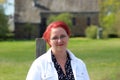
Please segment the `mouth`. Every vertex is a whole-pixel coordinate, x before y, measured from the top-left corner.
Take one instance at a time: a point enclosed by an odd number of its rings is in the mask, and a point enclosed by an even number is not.
[[[65,44],[59,44],[56,46],[63,46]]]

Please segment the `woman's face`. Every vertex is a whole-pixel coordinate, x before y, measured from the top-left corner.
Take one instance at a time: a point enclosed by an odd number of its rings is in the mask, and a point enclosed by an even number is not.
[[[57,51],[61,51],[66,50],[67,45],[69,38],[69,37],[64,29],[60,27],[56,28],[52,28],[51,31],[50,38],[50,42],[49,42],[51,46],[52,50]]]

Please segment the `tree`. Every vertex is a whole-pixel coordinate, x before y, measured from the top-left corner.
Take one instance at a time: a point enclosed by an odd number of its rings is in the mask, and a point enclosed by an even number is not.
[[[8,32],[8,19],[6,15],[4,14],[4,10],[0,8],[0,38],[4,38]]]
[[[118,12],[120,11],[120,1],[118,0],[100,0],[100,5],[99,3],[100,9],[100,13],[99,18],[100,26],[104,28],[103,29],[106,33],[107,31],[108,36],[110,34],[115,34],[116,27],[115,23],[118,22],[116,18],[118,18],[118,14],[119,16]]]
[[[5,0],[0,0],[0,4],[4,4],[5,2]]]
[[[103,18],[103,22],[104,24],[103,28],[110,34],[114,34],[116,32],[114,30],[115,26],[114,28],[115,19],[115,15],[116,14],[112,13],[108,15]]]
[[[114,25],[115,27],[115,31],[119,38],[120,36],[120,10],[115,16],[115,21]]]
[[[52,15],[48,18],[47,23],[48,24],[54,21],[59,21],[57,20],[65,22],[70,28],[73,26],[72,23],[72,18],[71,20],[72,16],[72,15],[68,13],[62,13],[58,15]]]

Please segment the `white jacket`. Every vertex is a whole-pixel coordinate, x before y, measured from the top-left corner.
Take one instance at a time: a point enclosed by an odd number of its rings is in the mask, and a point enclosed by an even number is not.
[[[51,47],[47,52],[35,60],[31,66],[31,67],[26,78],[26,80],[58,80],[58,75],[51,58]],[[89,78],[87,70],[85,65],[83,61],[74,56],[73,53],[68,50],[68,52],[70,56],[71,60],[71,64],[73,72],[75,79],[76,80],[89,80]]]

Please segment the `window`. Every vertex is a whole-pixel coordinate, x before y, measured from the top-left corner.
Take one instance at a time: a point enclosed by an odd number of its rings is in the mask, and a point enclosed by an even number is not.
[[[76,25],[76,18],[74,16],[72,19],[72,24],[75,25]]]
[[[89,17],[87,17],[87,26],[90,26],[91,24],[91,18]]]

